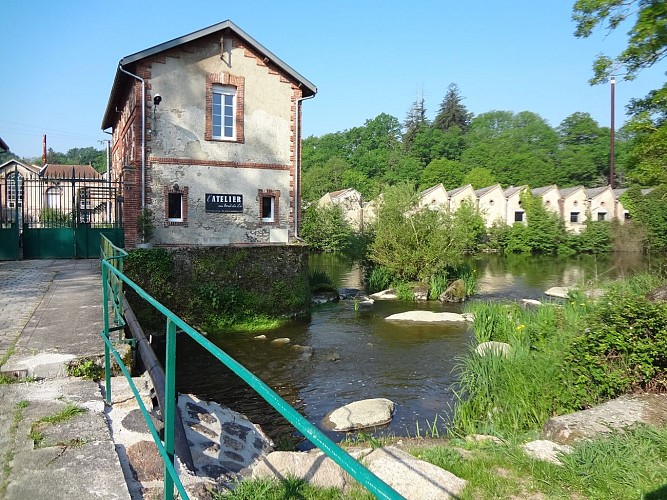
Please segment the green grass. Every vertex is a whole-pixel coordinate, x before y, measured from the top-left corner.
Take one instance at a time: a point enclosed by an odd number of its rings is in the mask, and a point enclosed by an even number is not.
[[[453,439],[448,446],[411,449],[411,453],[417,457],[447,470],[470,482],[461,496],[461,500],[484,498],[523,498],[533,495],[540,495],[544,498],[632,499],[651,499],[666,498],[667,488],[667,429],[640,427],[627,432],[580,443],[573,446],[573,454],[561,455],[562,466],[533,459],[527,456],[518,444],[475,444]]]
[[[327,500],[341,500],[345,499],[356,500],[371,500],[376,498],[359,486],[353,487],[351,491],[344,493],[334,488],[317,488],[300,479],[288,478],[281,481],[265,479],[248,480],[238,483],[231,493],[223,494],[213,494],[214,500],[275,500],[298,499]]]

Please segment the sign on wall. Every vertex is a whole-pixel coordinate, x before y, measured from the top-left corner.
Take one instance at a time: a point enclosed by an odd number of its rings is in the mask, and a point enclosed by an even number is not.
[[[243,196],[239,194],[215,194],[205,193],[205,212],[230,213],[243,213]]]

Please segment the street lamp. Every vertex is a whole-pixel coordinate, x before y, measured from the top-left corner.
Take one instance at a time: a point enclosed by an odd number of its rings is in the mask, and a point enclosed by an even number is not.
[[[614,188],[615,179],[614,176],[615,156],[614,152],[615,134],[614,114],[615,102],[615,76],[612,76],[610,81],[611,87],[611,117],[610,126],[611,130],[610,134],[610,178],[609,182],[612,189]]]

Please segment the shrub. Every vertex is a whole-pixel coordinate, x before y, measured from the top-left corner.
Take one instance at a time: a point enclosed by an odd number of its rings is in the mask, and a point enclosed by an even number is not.
[[[591,405],[635,389],[667,389],[667,304],[660,302],[652,302],[640,295],[633,294],[624,289],[614,289],[607,294],[589,317],[589,327],[574,339],[566,353],[565,360],[569,365],[573,375],[572,383],[576,398],[585,405]]]
[[[313,204],[305,210],[302,226],[302,235],[306,242],[314,249],[319,251],[334,252],[341,252],[351,245],[354,232],[348,222],[345,220],[342,207],[338,205],[334,205],[323,207]]]
[[[367,285],[369,293],[375,293],[390,288],[394,280],[394,276],[388,268],[381,266],[376,266],[371,268],[368,276]]]

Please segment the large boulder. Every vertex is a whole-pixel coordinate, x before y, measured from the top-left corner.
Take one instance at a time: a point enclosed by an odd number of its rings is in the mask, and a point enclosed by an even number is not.
[[[408,500],[439,499],[459,498],[460,494],[466,485],[466,481],[445,470],[417,458],[393,446],[389,446],[374,450],[366,449],[350,452],[354,459],[360,460],[373,473],[393,489]],[[320,451],[304,452],[274,452],[263,458],[252,470],[252,478],[269,478],[286,479],[292,477],[301,479],[323,488],[335,487],[346,493],[356,482],[330,458]]]
[[[449,285],[445,291],[437,298],[443,302],[461,302],[465,300],[466,296],[466,290],[464,281],[460,279],[457,279]]]
[[[542,434],[543,438],[562,444],[569,444],[582,439],[590,439],[599,434],[608,434],[614,431],[622,430],[638,424],[661,426],[667,425],[667,394],[642,394],[640,395],[626,395],[589,409],[551,418],[545,423]]]
[[[654,290],[650,292],[646,295],[647,299],[654,302],[657,301],[667,301],[667,284]]]
[[[452,499],[459,498],[468,481],[458,477],[446,470],[419,459],[393,446],[388,446],[374,450],[361,461],[375,474],[397,492],[408,500],[439,499]]]
[[[392,419],[394,408],[394,403],[388,399],[382,398],[375,398],[353,402],[329,413],[324,419],[323,424],[333,430],[341,432],[383,425],[389,423]]]

